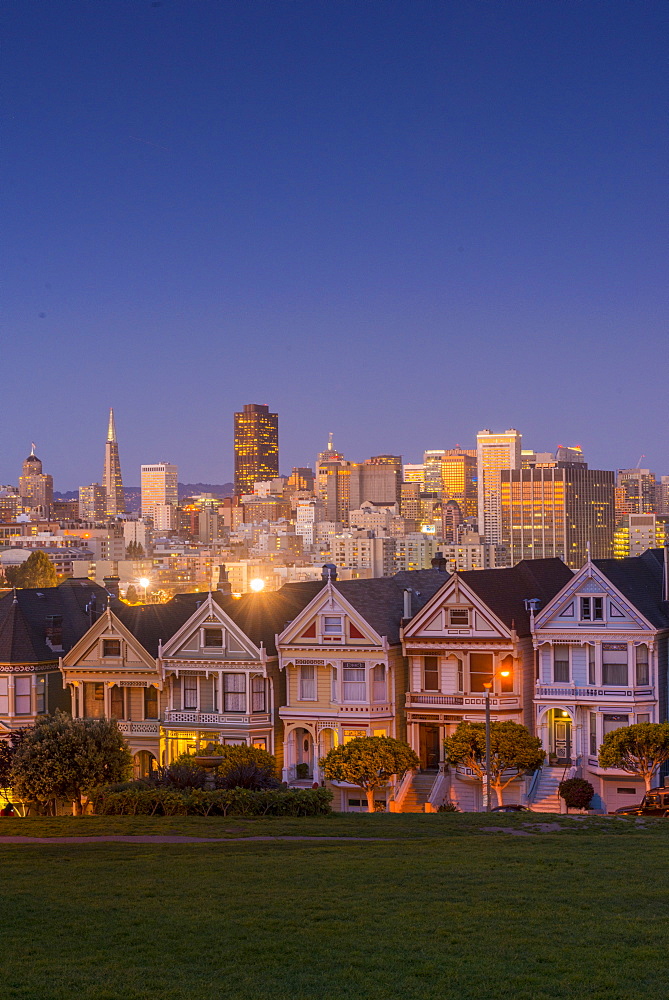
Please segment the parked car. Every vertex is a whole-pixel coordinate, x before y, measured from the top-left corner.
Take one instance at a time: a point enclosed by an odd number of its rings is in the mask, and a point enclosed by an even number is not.
[[[509,813],[518,812],[529,811],[527,807],[519,804],[511,804],[507,805],[503,805],[494,807],[490,812],[502,812]]]
[[[650,790],[644,797],[641,803],[634,805],[621,807],[616,810],[614,815],[655,816],[666,817],[669,813],[669,789],[661,788],[656,788]]]

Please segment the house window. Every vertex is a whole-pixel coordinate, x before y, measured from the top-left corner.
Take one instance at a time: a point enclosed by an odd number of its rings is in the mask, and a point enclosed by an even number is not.
[[[158,692],[156,687],[152,685],[144,689],[144,719],[158,719],[159,715],[158,698]]]
[[[362,702],[366,701],[366,694],[365,671],[364,663],[344,663],[342,667],[343,673],[343,702]]]
[[[569,649],[567,646],[558,646],[554,648],[553,659],[553,679],[554,683],[562,683],[569,682],[570,678]]]
[[[337,668],[332,666],[331,679],[331,701],[336,703],[338,701],[337,680]]]
[[[257,749],[267,751],[267,738],[254,738],[252,742],[252,746]]]
[[[464,688],[464,674],[463,663],[460,658],[456,658],[457,670],[457,692],[463,692]]]
[[[124,690],[115,684],[110,690],[110,714],[111,718],[120,719],[125,719],[124,700]]]
[[[429,691],[439,691],[440,687],[439,682],[439,664],[438,657],[434,656],[426,656],[423,658],[424,664],[424,690]]]
[[[316,688],[315,667],[312,665],[304,665],[299,668],[299,700],[316,701]]]
[[[244,712],[246,709],[246,676],[242,673],[227,673],[223,675],[224,689],[224,712]]]
[[[251,679],[252,712],[265,712],[265,679],[261,676],[256,676]]]
[[[46,703],[46,676],[38,676],[36,679],[36,714],[45,714],[47,710]]]
[[[635,648],[636,670],[636,684],[640,686],[644,686],[649,684],[649,669],[648,646],[644,643]]]
[[[333,635],[342,636],[342,620],[340,616],[324,616],[323,621],[323,635]]]
[[[628,680],[627,643],[604,643],[602,647],[602,684],[606,686],[627,686]]]
[[[492,683],[493,667],[493,657],[491,653],[470,653],[470,692],[481,692],[485,691],[484,683]]]
[[[373,701],[376,703],[382,703],[386,701],[386,687],[385,666],[382,664],[377,664],[372,671],[373,695]]]
[[[605,736],[610,732],[628,725],[628,716],[621,714],[603,714],[603,735]]]
[[[603,597],[581,597],[580,601],[581,613],[581,621],[603,621]]]
[[[102,653],[103,657],[120,657],[121,653],[121,644],[119,639],[103,639],[103,649]]]
[[[597,753],[597,713],[589,713],[589,736],[590,754],[595,757]]]
[[[198,681],[197,677],[191,676],[184,676],[183,681],[184,710],[197,710],[198,700]]]
[[[27,715],[31,714],[31,677],[17,677],[15,679],[15,715]]]
[[[346,744],[352,740],[357,738],[361,738],[366,736],[366,729],[343,729],[343,743]]]
[[[470,621],[468,608],[449,608],[449,622],[450,626],[469,626]]]
[[[222,629],[214,628],[206,628],[204,631],[204,647],[221,649],[223,646],[223,633]]]
[[[7,676],[3,677],[0,677],[0,716],[5,716],[9,715],[9,680]]]
[[[84,715],[88,718],[104,718],[104,683],[84,682]]]
[[[650,723],[650,713],[637,714],[636,720],[638,724],[646,724]]]
[[[591,686],[595,686],[596,682],[596,670],[595,649],[595,645],[588,645],[588,684]]]

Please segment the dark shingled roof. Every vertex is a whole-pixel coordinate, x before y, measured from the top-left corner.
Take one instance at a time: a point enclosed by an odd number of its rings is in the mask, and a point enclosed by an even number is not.
[[[669,627],[669,604],[663,599],[664,553],[662,549],[647,550],[641,556],[619,559],[593,560],[593,563],[611,582],[644,616],[651,624],[660,629]]]
[[[61,616],[63,628],[63,652],[67,652],[90,627],[91,617],[85,608],[95,595],[98,614],[105,608],[109,595],[106,590],[90,580],[71,579],[56,587],[21,589],[5,594],[0,600],[0,664],[57,662],[59,655],[47,645],[45,635],[48,616]]]
[[[158,654],[159,642],[165,643],[173,636],[196,610],[195,603],[182,603],[174,599],[164,604],[128,605],[119,600],[112,601],[110,607],[113,613],[132,634],[149,654],[155,658]],[[206,598],[206,594],[195,595],[202,601]]]
[[[539,598],[541,609],[574,577],[572,571],[558,558],[548,559],[524,560],[513,567],[461,572],[458,575],[508,627],[514,627],[520,636],[530,635],[530,618],[524,603],[526,599]]]

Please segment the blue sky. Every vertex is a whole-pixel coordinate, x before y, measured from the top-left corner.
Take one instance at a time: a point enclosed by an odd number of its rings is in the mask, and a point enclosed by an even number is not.
[[[61,491],[100,479],[108,406],[115,408],[124,480],[137,484],[141,462],[176,461],[182,481],[224,482],[232,477],[232,413],[246,402],[265,402],[280,413],[281,468],[311,463],[333,430],[336,446],[352,459],[390,451],[417,462],[424,448],[473,446],[477,429],[518,427],[527,446],[542,450],[579,442],[592,466],[610,468],[642,464],[669,475],[669,445],[666,431],[667,337],[667,46],[669,10],[664,2],[470,0],[253,0],[35,2],[3,6],[0,19],[3,53],[1,87],[3,421],[0,482],[15,482],[32,439]]]

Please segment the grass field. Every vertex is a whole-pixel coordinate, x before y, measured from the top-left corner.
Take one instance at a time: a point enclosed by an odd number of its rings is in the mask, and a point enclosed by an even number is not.
[[[2,997],[57,1000],[186,1000],[305,1000],[349,998],[360,1000],[462,1000],[587,998],[593,1000],[666,1000],[669,965],[666,857],[669,846],[669,825],[660,819],[637,824],[630,820],[448,814],[435,816],[336,816],[307,820],[74,818],[0,821],[0,905],[3,952]],[[383,838],[368,841],[182,844],[9,845],[1,835],[64,836],[106,833],[165,833],[201,836],[323,836]]]

